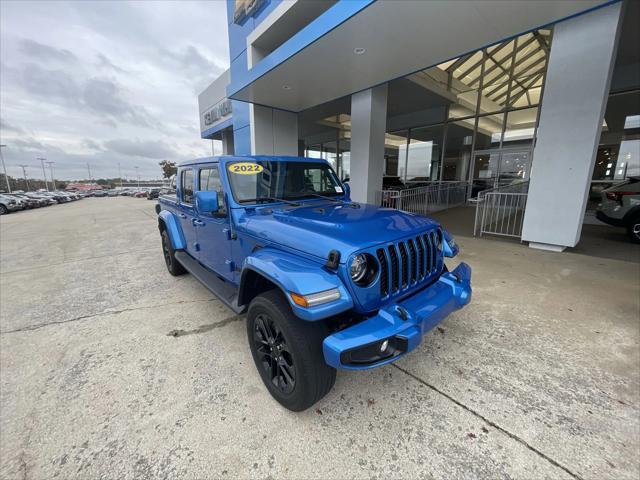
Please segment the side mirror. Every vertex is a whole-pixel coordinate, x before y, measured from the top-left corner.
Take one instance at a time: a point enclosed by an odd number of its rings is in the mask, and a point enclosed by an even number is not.
[[[344,189],[344,193],[347,199],[351,200],[350,191],[350,187],[349,182],[343,182]]]
[[[218,212],[219,208],[218,203],[218,193],[215,191],[197,191],[195,194],[196,203],[196,207],[199,212],[202,213],[212,214]]]

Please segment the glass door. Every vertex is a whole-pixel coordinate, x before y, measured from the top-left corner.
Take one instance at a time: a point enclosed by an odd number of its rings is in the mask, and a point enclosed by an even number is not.
[[[472,168],[470,172],[471,197],[476,197],[478,192],[528,180],[531,167],[531,159],[532,157],[530,148],[524,149],[510,149],[477,151],[474,155]]]
[[[498,179],[500,152],[496,150],[492,151],[476,152],[473,158],[473,166],[470,172],[471,176],[470,182],[471,186],[471,197],[476,197],[478,192],[489,189],[494,188]]]
[[[496,181],[496,186],[503,186],[528,180],[531,167],[531,151],[528,149],[524,150],[502,150],[499,164],[498,175]]]

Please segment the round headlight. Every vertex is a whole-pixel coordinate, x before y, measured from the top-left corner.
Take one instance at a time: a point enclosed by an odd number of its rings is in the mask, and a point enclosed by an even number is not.
[[[350,266],[350,275],[353,281],[357,283],[361,281],[364,277],[367,272],[367,257],[363,254],[357,254],[353,259]]]

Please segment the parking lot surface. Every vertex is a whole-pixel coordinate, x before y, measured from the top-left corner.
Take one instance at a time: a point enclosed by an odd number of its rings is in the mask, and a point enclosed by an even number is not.
[[[640,474],[640,398],[639,263],[574,254],[535,251],[516,243],[459,237],[462,259],[474,268],[474,297],[468,307],[452,315],[426,337],[416,351],[395,364],[364,372],[339,372],[334,390],[317,405],[301,414],[284,410],[268,395],[253,364],[246,340],[244,318],[233,314],[191,276],[170,277],[163,263],[153,201],[121,197],[89,199],[0,217],[0,479],[83,478],[469,478],[637,479]]]

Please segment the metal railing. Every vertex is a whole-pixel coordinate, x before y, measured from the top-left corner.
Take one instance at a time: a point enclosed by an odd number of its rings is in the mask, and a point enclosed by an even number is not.
[[[474,236],[480,236],[487,234],[520,238],[522,233],[522,229],[527,200],[529,183],[525,181],[479,192],[478,196],[474,201],[476,205],[474,228]]]
[[[454,181],[444,181],[442,182],[436,182],[426,185],[400,190],[383,190],[378,192],[378,204],[384,207],[394,208],[400,210],[413,213],[426,214],[435,212],[466,203],[468,184],[467,182]]]

